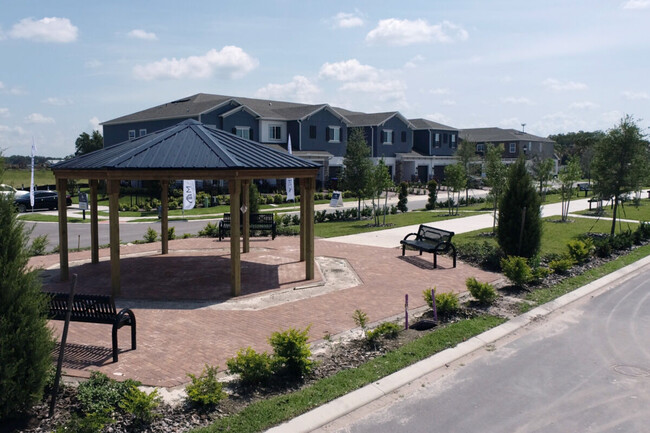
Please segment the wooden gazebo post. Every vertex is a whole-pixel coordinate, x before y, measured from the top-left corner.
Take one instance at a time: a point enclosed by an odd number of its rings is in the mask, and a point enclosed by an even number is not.
[[[97,202],[98,184],[98,179],[89,179],[90,193],[90,211],[91,221],[90,225],[91,237],[91,263],[95,264],[99,263],[99,244],[98,221],[98,206]]]
[[[230,228],[231,236],[230,240],[231,246],[231,296],[239,296],[241,293],[241,269],[240,246],[240,202],[241,180],[236,177],[233,179],[229,180],[230,204],[231,223]]]
[[[246,208],[246,212],[242,212],[243,219],[242,223],[243,247],[243,253],[248,253],[250,250],[250,239],[249,241],[250,233],[250,187],[251,179],[245,179],[241,181],[242,195],[242,201],[241,205]]]
[[[119,227],[119,199],[120,181],[116,179],[109,179],[107,183],[109,199],[109,228],[110,250],[111,278],[111,292],[113,297],[119,296],[121,291],[120,280],[120,250]]]
[[[57,178],[58,209],[59,225],[59,244],[60,266],[60,277],[61,281],[67,281],[69,278],[68,244],[67,212],[66,196],[67,184],[67,178]]]
[[[161,242],[162,254],[168,254],[168,187],[169,183],[168,180],[161,180]]]

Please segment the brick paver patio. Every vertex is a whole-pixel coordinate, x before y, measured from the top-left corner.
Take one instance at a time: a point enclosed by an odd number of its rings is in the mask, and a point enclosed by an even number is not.
[[[114,378],[133,378],[149,385],[172,387],[188,382],[186,372],[199,373],[206,363],[225,368],[225,361],[240,349],[250,346],[257,350],[269,350],[267,339],[271,333],[291,327],[303,328],[310,326],[311,341],[321,340],[326,333],[334,335],[356,327],[351,315],[356,308],[368,313],[370,321],[379,321],[404,312],[404,295],[408,293],[410,310],[423,306],[422,290],[436,286],[439,291],[464,292],[466,277],[473,276],[482,281],[494,282],[502,276],[470,267],[459,261],[454,270],[448,257],[438,257],[439,269],[432,269],[432,255],[408,251],[405,259],[401,257],[401,249],[373,247],[315,240],[316,256],[343,258],[357,274],[363,284],[318,295],[319,286],[303,289],[314,293],[310,297],[257,309],[220,309],[212,306],[230,300],[228,240],[221,242],[206,237],[169,241],[170,255],[160,255],[159,243],[123,246],[121,250],[122,294],[117,301],[118,307],[132,307],[137,318],[138,349],[130,351],[129,328],[122,328],[119,335],[120,355],[118,363],[111,362],[111,326],[75,322],[70,325],[64,368],[69,376],[87,377],[92,370],[99,370]],[[274,239],[252,239],[250,253],[242,254],[242,297],[236,299],[272,298],[275,293],[314,283],[304,280],[304,264],[299,262],[299,239],[295,237],[281,237]],[[95,265],[81,263],[89,260],[90,252],[70,253],[70,272],[78,274],[77,293],[110,293],[110,272],[108,260]],[[43,268],[44,290],[68,292],[70,283],[58,281],[58,269],[47,269],[58,264],[58,255],[32,258],[30,265]],[[51,322],[56,338],[60,339],[63,322]],[[110,251],[102,250],[99,257],[106,260]],[[324,278],[317,270],[317,280]]]

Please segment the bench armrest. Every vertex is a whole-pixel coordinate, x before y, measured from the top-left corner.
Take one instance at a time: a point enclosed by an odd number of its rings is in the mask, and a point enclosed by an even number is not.
[[[406,235],[403,239],[404,240],[408,240],[406,239],[410,237],[411,236],[415,236],[417,239],[418,233],[410,233]]]

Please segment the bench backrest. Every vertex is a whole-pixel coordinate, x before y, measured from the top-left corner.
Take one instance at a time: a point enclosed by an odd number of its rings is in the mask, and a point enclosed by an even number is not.
[[[432,242],[432,243],[449,242],[453,236],[455,232],[452,232],[424,225],[420,225],[417,236],[418,240],[422,240]]]
[[[262,213],[258,214],[250,214],[250,224],[265,224],[272,225],[274,221],[274,215],[271,213]],[[231,221],[231,213],[224,213],[222,221],[225,225],[230,225]]]
[[[113,323],[117,314],[116,308],[112,297],[103,295],[96,295],[79,294],[74,295],[71,316],[72,321],[100,323]],[[50,297],[50,318],[57,320],[65,320],[69,295],[64,293],[47,293]]]

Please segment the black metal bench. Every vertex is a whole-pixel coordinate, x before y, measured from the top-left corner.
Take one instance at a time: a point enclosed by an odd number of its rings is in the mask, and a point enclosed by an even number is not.
[[[276,227],[276,223],[274,219],[274,215],[270,213],[264,213],[260,214],[250,214],[250,229],[251,233],[254,231],[271,231],[272,240],[277,236]],[[222,220],[219,223],[219,239],[220,241],[230,233],[231,225],[231,214],[225,213]],[[242,224],[240,220],[240,231],[242,228]]]
[[[404,256],[406,247],[418,250],[421,256],[423,251],[433,254],[433,262],[434,268],[437,268],[437,253],[447,253],[451,248],[453,257],[453,267],[456,268],[456,247],[450,242],[455,233],[452,232],[424,225],[420,225],[417,233],[410,233],[400,242],[402,246],[402,256]],[[415,236],[415,239],[407,239],[412,236]]]
[[[91,323],[108,324],[112,324],[112,344],[113,362],[118,362],[118,339],[117,333],[120,328],[124,326],[131,326],[131,340],[132,350],[136,350],[136,321],[134,313],[129,309],[125,308],[117,312],[112,296],[98,295],[76,294],[74,295],[70,321]],[[68,302],[69,294],[61,293],[45,293],[50,296],[49,311],[49,319],[54,320],[65,320],[68,307]]]

